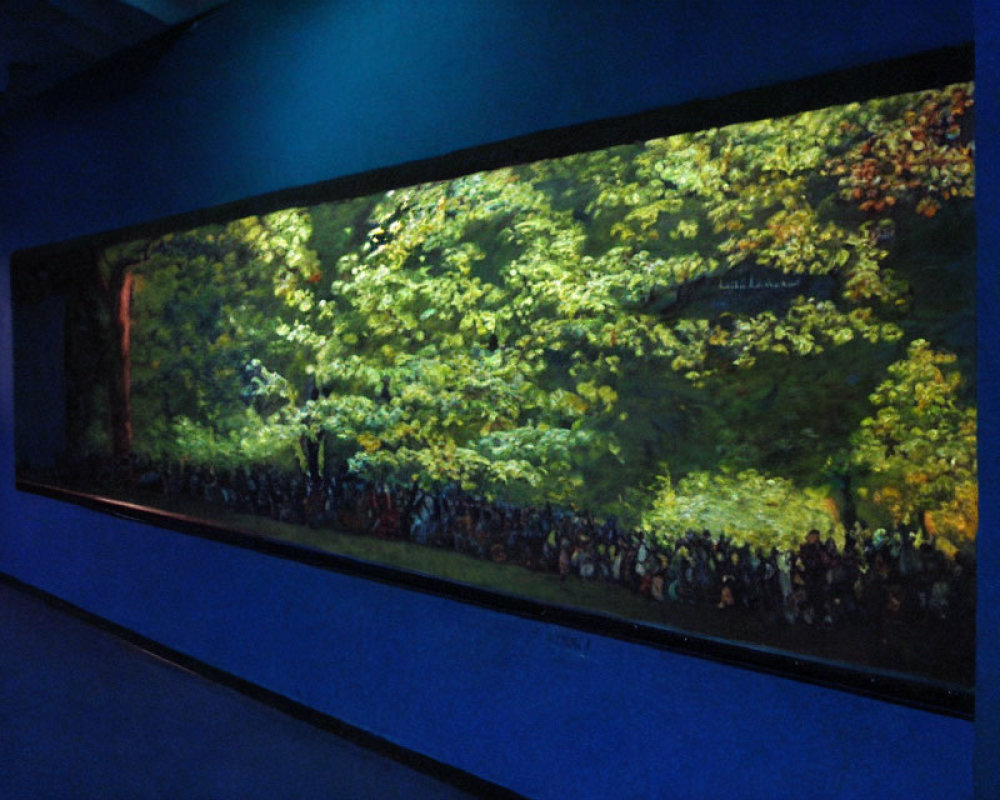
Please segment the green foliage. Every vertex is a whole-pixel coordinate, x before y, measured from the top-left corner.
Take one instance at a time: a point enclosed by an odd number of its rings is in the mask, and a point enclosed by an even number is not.
[[[213,451],[207,442],[227,438],[243,426],[251,436],[260,421],[247,422],[243,413],[249,402],[264,419],[285,405],[294,404],[310,355],[307,349],[278,335],[280,329],[312,306],[309,291],[319,267],[315,255],[305,246],[311,229],[307,214],[295,209],[175,234],[145,243],[145,258],[134,266],[132,378],[135,449],[153,456],[188,456],[181,442],[190,442],[200,454]],[[183,419],[206,435],[176,439],[175,422]],[[259,366],[253,374],[247,369],[252,362]]]
[[[914,208],[909,230],[929,225],[926,202],[966,204],[971,196],[970,85],[747,123],[414,186],[306,209],[296,208],[124,245],[107,259],[127,264],[135,277],[133,377],[136,450],[205,463],[304,462],[303,443],[322,444],[327,459],[376,480],[437,486],[454,483],[475,492],[525,503],[574,503],[672,531],[691,523],[765,544],[836,524],[822,498],[794,486],[822,484],[825,460],[854,448],[853,468],[869,470],[881,494],[911,479],[924,450],[909,444],[915,433],[952,430],[944,418],[895,424],[881,416],[900,405],[880,386],[877,415],[850,441],[861,414],[856,407],[914,332],[904,319],[912,296],[905,263],[892,255],[896,221],[879,213]],[[940,474],[926,481],[940,488],[899,502],[900,516],[922,506],[946,509],[957,495]],[[722,291],[760,273],[779,288],[759,295]],[[854,376],[847,410],[828,398],[853,369]],[[781,385],[788,373],[813,376],[817,388],[796,390]],[[649,490],[649,477],[667,466],[683,479]],[[974,432],[974,414],[953,437]],[[889,381],[912,384],[898,366]],[[876,185],[882,204],[864,205]],[[952,455],[963,464],[965,443]]]
[[[958,400],[962,377],[957,370],[949,369],[956,361],[955,355],[932,349],[927,341],[918,339],[910,343],[906,359],[895,362],[888,369],[888,378],[869,396],[876,413],[862,421],[860,429],[854,438],[854,461],[871,472],[869,489],[874,502],[886,509],[895,522],[927,526],[926,514],[954,510],[960,496],[967,495],[976,482],[976,410],[962,405]],[[974,537],[975,531],[956,522],[951,529],[941,531],[950,538],[960,540]]]
[[[251,409],[246,409],[241,420],[228,419],[228,423],[239,427],[227,427],[215,419],[208,419],[206,425],[182,416],[174,420],[171,428],[172,446],[164,454],[183,463],[205,466],[232,468],[247,464],[269,463],[287,469],[298,465],[299,438],[303,431],[302,427],[292,424],[267,424]]]
[[[662,477],[648,509],[643,516],[643,527],[667,541],[680,537],[687,531],[709,530],[714,535],[724,534],[739,544],[748,544],[755,548],[796,549],[810,529],[818,529],[824,536],[831,535],[842,545],[843,530],[833,512],[835,507],[821,493],[800,489],[787,479],[767,476],[751,469],[738,472],[693,472],[674,484],[668,475]]]

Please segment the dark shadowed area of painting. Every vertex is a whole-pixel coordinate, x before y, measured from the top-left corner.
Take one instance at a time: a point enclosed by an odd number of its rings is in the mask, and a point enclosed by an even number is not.
[[[334,552],[549,602],[829,659],[973,685],[976,507],[974,130],[972,83],[652,140],[102,246],[84,246],[23,257],[14,274],[18,478],[133,502]]]

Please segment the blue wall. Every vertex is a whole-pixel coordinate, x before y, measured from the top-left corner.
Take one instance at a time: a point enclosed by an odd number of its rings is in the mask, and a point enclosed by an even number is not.
[[[0,569],[157,640],[399,743],[535,797],[783,796],[962,797],[973,794],[973,752],[977,752],[983,797],[1000,795],[986,766],[999,718],[995,679],[982,688],[976,725],[816,687],[526,621],[113,518],[14,491],[10,307],[6,273],[0,295]],[[19,248],[95,232],[566,124],[638,111],[968,41],[973,37],[973,9],[969,2],[850,0],[822,4],[599,0],[457,3],[446,0],[350,0],[283,3],[273,0],[237,0],[150,58],[114,75],[98,75],[33,106],[0,132],[0,260]],[[998,212],[995,143],[982,143],[979,212],[991,220]],[[982,595],[988,596],[1000,568],[993,557],[997,500],[983,508]],[[980,143],[996,125],[996,70],[979,76]],[[997,671],[996,601],[982,608],[982,675]],[[980,56],[996,54],[997,14],[986,0],[976,8]],[[981,282],[984,318],[999,305],[995,275]],[[995,429],[1000,416],[995,399],[983,398],[983,430]],[[998,472],[995,455],[984,454],[984,484]],[[983,231],[984,253],[1000,252],[997,235]],[[988,318],[981,336],[996,338],[997,325]]]
[[[1000,483],[1000,397],[1000,296],[1000,270],[997,265],[997,255],[1000,251],[1000,227],[996,223],[1000,205],[1000,5],[993,0],[977,0],[976,11],[978,96],[977,127],[977,197],[979,266],[977,280],[979,334],[979,415],[980,531],[978,541],[977,704],[975,753],[975,783],[977,795],[983,798],[1000,798],[1000,772],[995,765],[1000,748],[1000,535],[1000,494],[996,488]]]

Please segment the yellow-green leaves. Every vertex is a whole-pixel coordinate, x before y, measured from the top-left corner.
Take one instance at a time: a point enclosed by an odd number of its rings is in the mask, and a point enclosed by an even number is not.
[[[854,461],[871,472],[871,493],[876,503],[884,508],[894,521],[926,526],[925,514],[937,513],[952,520],[953,527],[940,523],[937,533],[952,538],[954,545],[969,537],[968,525],[958,530],[960,519],[947,515],[959,504],[959,496],[976,482],[976,410],[958,402],[963,378],[954,367],[956,359],[953,354],[932,349],[927,340],[917,339],[910,343],[906,358],[890,365],[887,377],[870,396],[875,413],[863,421],[854,441]]]
[[[832,507],[822,493],[800,488],[787,479],[769,476],[752,469],[738,472],[693,472],[674,484],[668,475],[660,478],[658,489],[642,518],[644,528],[668,541],[690,531],[710,530],[715,536],[724,534],[736,543],[769,550],[773,547],[795,550],[808,530],[814,529],[842,541],[843,529],[831,511]]]

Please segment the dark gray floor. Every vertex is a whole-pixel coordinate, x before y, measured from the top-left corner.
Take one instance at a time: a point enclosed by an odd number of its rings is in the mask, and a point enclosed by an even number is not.
[[[407,767],[156,658],[16,588],[0,583],[0,799],[5,800],[84,800],[88,798],[142,800],[161,797],[165,800],[325,798],[461,798],[471,796]]]

